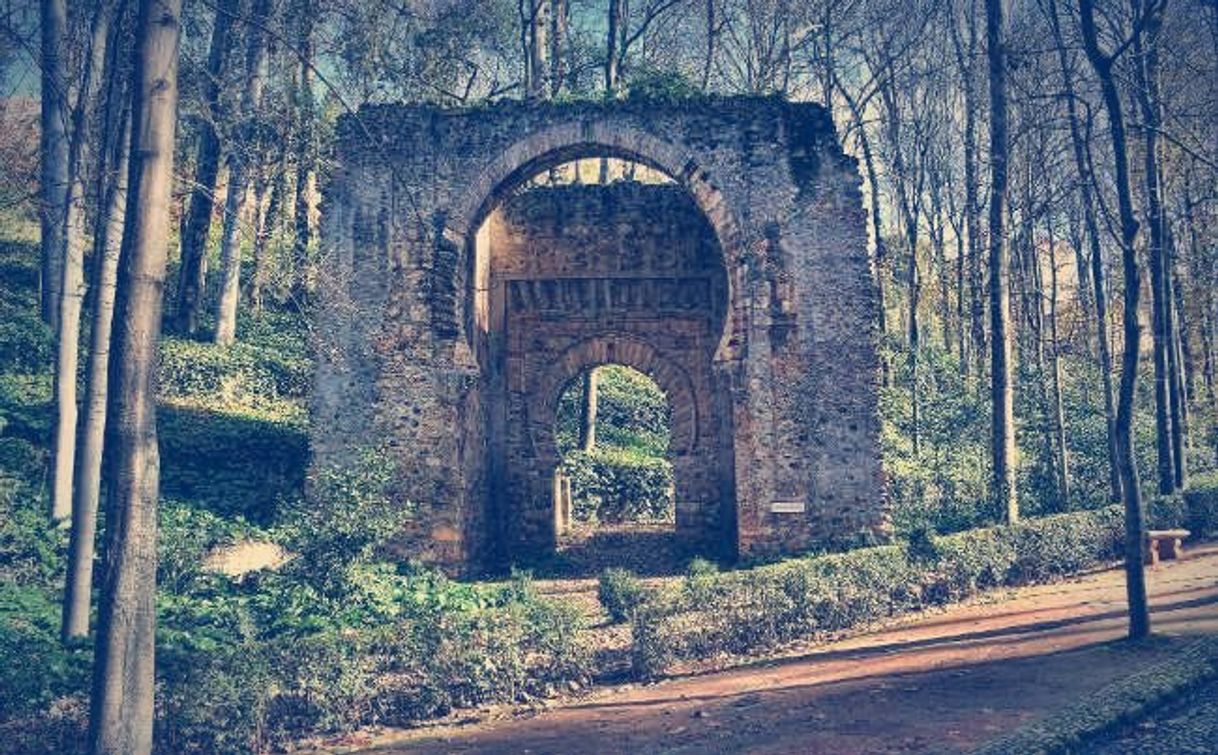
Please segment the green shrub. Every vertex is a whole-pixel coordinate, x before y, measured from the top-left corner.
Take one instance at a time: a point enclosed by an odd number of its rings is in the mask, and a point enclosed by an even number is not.
[[[591,451],[575,451],[567,454],[563,463],[563,471],[571,479],[574,519],[581,521],[619,522],[634,521],[672,522],[674,518],[672,465],[666,459],[609,448],[597,448]]]
[[[1148,529],[1170,529],[1184,526],[1188,518],[1187,505],[1183,494],[1177,493],[1169,495],[1152,495],[1144,497],[1145,517]]]
[[[766,566],[709,577],[696,589],[667,590],[634,613],[632,654],[637,674],[655,676],[674,662],[726,653],[741,654],[802,638],[853,629],[890,616],[959,599],[991,587],[1021,585],[1050,580],[1102,564],[1119,556],[1123,533],[1120,507],[1053,516],[942,537],[927,537],[915,555],[905,546],[882,546],[829,555],[793,559]]]
[[[164,397],[203,397],[212,405],[255,406],[266,405],[277,400],[303,401],[308,395],[312,382],[312,365],[306,357],[290,353],[290,345],[282,351],[250,344],[244,340],[227,347],[166,337],[161,344],[158,376],[160,394]]]
[[[497,595],[508,603],[467,609],[438,608],[444,601],[426,601],[409,609],[402,618],[366,628],[334,628],[304,636],[244,642],[212,651],[182,650],[162,652],[162,679],[166,688],[157,744],[172,752],[246,752],[285,747],[304,736],[348,731],[371,724],[403,725],[446,713],[455,707],[526,700],[587,679],[590,659],[578,641],[579,611],[535,597],[531,590],[508,589]]]
[[[175,500],[162,500],[158,507],[158,542],[157,585],[160,590],[178,593],[186,593],[193,581],[202,574],[203,561],[209,552],[218,547],[231,544],[254,531],[240,519],[226,519],[210,511]]]
[[[267,526],[274,520],[279,500],[299,497],[303,494],[308,457],[308,437],[301,426],[248,414],[218,412],[205,408],[162,405],[158,411],[158,434],[162,457],[161,492],[164,497],[186,501],[224,516],[240,516],[251,522]]]
[[[67,542],[66,531],[50,522],[42,497],[25,481],[7,475],[4,470],[0,468],[0,582],[38,586],[49,590],[62,579],[66,567],[64,558]]]
[[[327,595],[340,597],[350,592],[352,569],[371,560],[372,556],[399,532],[410,509],[409,502],[395,500],[390,485],[394,478],[394,466],[391,459],[379,451],[369,449],[347,464],[336,464],[318,471],[310,497],[294,504],[287,513],[288,548],[299,554],[286,568]]]
[[[1193,537],[1204,538],[1218,535],[1218,472],[1210,472],[1205,474],[1195,475],[1190,481],[1184,495],[1186,514],[1185,526],[1193,533]]]
[[[628,570],[620,568],[607,568],[601,573],[598,583],[598,599],[614,623],[621,623],[627,621],[644,601],[649,593],[638,577]]]
[[[244,753],[265,751],[268,745],[267,712],[274,689],[273,667],[269,656],[259,644],[242,644],[206,653],[185,653],[159,649],[158,673],[163,684],[156,734],[158,751],[178,753]]]
[[[34,587],[24,587],[0,581],[0,721],[46,713],[52,702],[67,695],[80,694],[88,689],[91,654],[87,648],[76,646],[65,648],[59,639],[60,607],[53,594]]]
[[[713,596],[715,583],[720,572],[719,568],[714,562],[699,557],[691,560],[687,567],[685,576],[682,582],[682,589],[688,602],[695,605],[709,599]]]

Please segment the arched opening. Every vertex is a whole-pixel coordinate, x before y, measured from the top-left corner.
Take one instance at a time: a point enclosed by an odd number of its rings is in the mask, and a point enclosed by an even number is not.
[[[564,537],[579,535],[554,505],[564,483],[562,435],[554,436],[565,388],[595,365],[620,364],[651,377],[671,403],[672,437],[663,463],[679,481],[673,486],[669,538],[679,540],[686,550],[720,555],[733,516],[730,473],[732,448],[730,411],[716,411],[727,403],[726,389],[715,368],[728,327],[729,289],[724,250],[715,228],[686,185],[651,161],[632,159],[618,151],[591,152],[567,149],[544,155],[509,173],[480,207],[481,222],[469,241],[465,322],[471,351],[483,376],[488,445],[488,551],[500,564],[541,560],[564,546]]]
[[[555,471],[553,500],[559,561],[573,573],[595,573],[608,566],[625,566],[639,573],[663,573],[679,567],[681,552],[676,536],[676,489],[670,443],[672,410],[668,397],[657,383],[642,372],[620,364],[588,367],[562,389],[555,414],[554,437],[560,461]]]

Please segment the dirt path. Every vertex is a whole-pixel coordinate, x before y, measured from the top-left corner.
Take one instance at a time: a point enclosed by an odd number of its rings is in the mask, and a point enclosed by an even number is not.
[[[543,711],[461,726],[432,727],[392,734],[376,752],[388,753],[848,753],[965,751],[1020,724],[1061,708],[1107,683],[1165,658],[1187,635],[1218,632],[1218,545],[1190,551],[1185,561],[1164,564],[1149,573],[1157,639],[1134,647],[1119,641],[1125,629],[1123,577],[1118,569],[1097,573],[1070,582],[1005,592],[939,612],[913,617],[877,631],[832,644],[791,650],[785,655],[720,672],[684,676],[653,685],[611,687]]]

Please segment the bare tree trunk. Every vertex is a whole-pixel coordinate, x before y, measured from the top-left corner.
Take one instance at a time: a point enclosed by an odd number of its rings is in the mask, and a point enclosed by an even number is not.
[[[930,177],[933,182],[930,192],[931,206],[928,216],[930,237],[934,255],[934,262],[938,292],[938,312],[941,337],[944,349],[948,354],[952,353],[950,291],[946,249],[944,210],[942,202],[942,189],[938,178],[932,170]]]
[[[1010,336],[1008,329],[1010,314],[1008,283],[1009,261],[1006,252],[1004,225],[1007,199],[1008,169],[1008,150],[1005,51],[1002,0],[986,0],[987,36],[991,110],[990,143],[991,174],[989,216],[989,294],[991,329],[991,385],[992,419],[991,451],[992,459],[992,497],[1009,523],[1017,522],[1019,514],[1015,484],[1014,416]]]
[[[605,84],[606,92],[611,96],[617,93],[619,82],[620,72],[619,67],[620,45],[626,21],[625,14],[625,6],[626,0],[609,0],[608,13],[608,26],[606,38],[607,48],[605,66]]]
[[[592,451],[596,444],[599,375],[597,367],[593,367],[584,372],[582,391],[583,400],[582,404],[579,429],[579,447],[584,451]]]
[[[1150,237],[1148,260],[1151,276],[1151,296],[1158,488],[1160,493],[1168,494],[1177,489],[1172,439],[1173,431],[1173,412],[1170,394],[1171,375],[1169,371],[1170,303],[1167,297],[1166,269],[1164,247],[1164,219],[1160,194],[1158,156],[1158,103],[1155,65],[1157,40],[1157,30],[1148,29],[1146,50],[1143,45],[1141,33],[1134,36],[1132,48],[1135,59],[1136,96],[1143,118],[1145,200]],[[1131,0],[1136,16],[1141,0]]]
[[[564,89],[567,72],[567,57],[569,29],[569,0],[551,0],[552,18],[550,40],[550,97],[558,96]]]
[[[920,333],[918,313],[921,285],[917,254],[917,216],[911,213],[906,213],[906,234],[910,257],[908,266],[909,284],[908,328],[910,371],[910,388],[912,419],[911,435],[914,457],[919,456],[921,448],[921,418],[919,361],[920,343]]]
[[[84,256],[85,248],[85,162],[90,133],[90,124],[100,79],[103,73],[113,11],[112,1],[98,3],[93,16],[81,85],[72,114],[72,129],[68,160],[68,191],[65,202],[63,224],[65,231],[64,254],[62,261],[55,374],[56,424],[52,486],[52,518],[64,523],[71,517],[78,413],[77,392],[81,311],[85,292]]]
[[[1068,61],[1064,38],[1061,32],[1056,0],[1050,0],[1050,19],[1063,80],[1074,162],[1079,176],[1079,192],[1088,244],[1095,309],[1096,339],[1105,405],[1109,467],[1109,494],[1112,501],[1121,501],[1121,481],[1115,431],[1116,405],[1112,377],[1113,372],[1109,328],[1108,299],[1099,228],[1093,192],[1094,181],[1083,135],[1075,97],[1073,73]]]
[[[968,250],[972,352],[975,356],[976,373],[980,376],[982,372],[982,361],[985,347],[984,310],[984,288],[981,270],[982,250],[981,208],[978,189],[980,185],[978,166],[977,127],[977,112],[979,106],[973,59],[977,49],[976,10],[973,0],[969,0],[966,11],[967,35],[967,48],[953,24],[953,37],[958,65],[963,82],[965,125],[963,151],[964,155],[965,221],[968,237]]]
[[[1177,490],[1183,490],[1187,483],[1187,436],[1188,410],[1186,393],[1183,380],[1182,327],[1183,305],[1177,307],[1177,294],[1178,284],[1175,278],[1173,244],[1171,234],[1165,226],[1165,246],[1163,251],[1164,301],[1168,329],[1167,336],[1167,346],[1169,385],[1169,395],[1171,410],[1173,472]]]
[[[231,154],[230,174],[221,247],[221,290],[217,308],[216,325],[213,341],[220,345],[231,344],[235,339],[237,312],[240,295],[240,278],[241,252],[237,229],[243,215],[252,159],[248,152],[254,148],[253,129],[247,127],[245,137]],[[246,87],[243,95],[242,106],[245,118],[256,118],[261,106],[264,70],[267,54],[265,24],[271,9],[271,0],[257,0],[250,25],[246,61]]]
[[[1058,318],[1059,281],[1055,240],[1051,221],[1047,223],[1050,271],[1049,324],[1053,399],[1053,430],[1056,459],[1055,468],[1060,510],[1068,510],[1071,494],[1069,457],[1066,440]]]
[[[717,32],[716,9],[715,0],[706,0],[706,49],[702,69],[701,91],[705,93],[709,91],[709,83],[714,63]]]
[[[140,0],[134,71],[128,221],[125,225],[115,313],[114,351],[108,445],[112,450],[109,480],[105,554],[90,710],[90,744],[93,755],[142,755],[151,752],[154,708],[156,536],[159,463],[156,428],[155,375],[168,247],[176,117],[181,0]]]
[[[1134,399],[1140,350],[1141,328],[1139,313],[1141,278],[1135,247],[1139,227],[1133,209],[1126,149],[1126,136],[1121,102],[1112,71],[1114,58],[1100,50],[1095,20],[1094,0],[1080,0],[1081,27],[1085,52],[1099,79],[1110,126],[1122,238],[1122,258],[1124,278],[1124,348],[1117,418],[1115,426],[1125,514],[1125,563],[1130,639],[1142,639],[1151,633],[1143,557],[1143,542],[1145,535],[1145,521],[1132,434]]]
[[[206,248],[214,207],[216,187],[221,161],[221,146],[217,126],[222,120],[221,88],[231,46],[233,21],[238,11],[238,0],[218,0],[210,43],[206,73],[202,86],[206,117],[202,125],[196,161],[196,169],[188,209],[181,236],[181,260],[179,290],[174,325],[179,332],[194,336],[198,329],[206,277]]]
[[[88,364],[87,394],[77,467],[62,627],[63,639],[88,637],[97,513],[99,500],[107,413],[110,344],[117,281],[126,209],[130,138],[129,101],[120,101],[108,105],[122,110],[118,127],[114,132],[119,136],[115,159],[109,171],[112,175],[106,182],[104,211],[95,236],[95,267],[94,288],[96,299]]]
[[[314,101],[313,82],[313,26],[312,15],[316,12],[312,0],[306,0],[302,11],[300,39],[301,64],[300,68],[298,109],[299,127],[296,158],[297,168],[294,208],[293,282],[292,293],[296,306],[303,306],[307,298],[309,255],[313,235],[311,222],[312,204],[311,199],[314,188],[316,110]]]
[[[270,180],[270,195],[265,212],[261,214],[256,231],[254,247],[254,270],[249,288],[249,304],[256,313],[263,309],[263,289],[267,281],[270,266],[269,251],[269,242],[279,226],[284,195],[287,191],[287,143],[286,138],[282,145],[274,176]]]
[[[41,245],[40,312],[43,320],[57,329],[58,325],[65,240],[64,220],[69,180],[68,169],[69,158],[67,97],[64,49],[66,42],[67,13],[65,0],[41,0],[41,24],[40,199]]]
[[[534,100],[546,99],[549,92],[549,66],[547,58],[549,50],[549,43],[547,39],[550,24],[549,11],[550,0],[528,0],[529,9],[528,24],[528,44],[529,56],[527,62],[528,73],[526,94],[529,99]]]

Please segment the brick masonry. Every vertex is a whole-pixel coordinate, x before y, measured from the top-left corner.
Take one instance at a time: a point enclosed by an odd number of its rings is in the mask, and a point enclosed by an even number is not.
[[[370,106],[340,121],[336,165],[323,208],[324,271],[318,316],[318,365],[312,441],[316,465],[340,462],[359,448],[382,445],[397,464],[395,495],[415,507],[403,523],[402,554],[460,571],[529,560],[555,547],[550,478],[558,461],[552,434],[555,405],[564,386],[589,365],[625,363],[653,376],[674,408],[673,445],[679,532],[695,549],[726,556],[786,553],[888,531],[878,449],[877,364],[873,328],[876,292],[869,267],[858,171],[842,152],[824,108],[767,98],[724,98],[666,103],[499,104],[465,111],[415,106]],[[650,165],[675,179],[671,184],[620,183],[517,191],[524,181],[571,158],[616,156]]]

